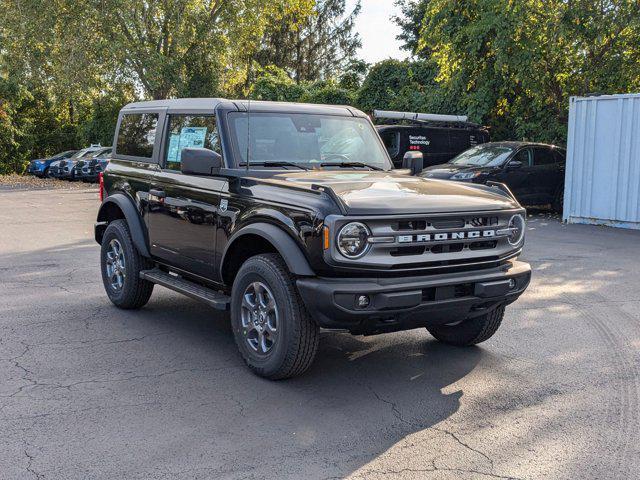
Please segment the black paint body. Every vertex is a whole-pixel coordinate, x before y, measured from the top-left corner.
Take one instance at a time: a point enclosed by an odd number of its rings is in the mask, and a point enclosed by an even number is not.
[[[258,245],[280,253],[297,280],[299,290],[314,319],[323,326],[348,329],[355,333],[373,333],[415,327],[415,314],[421,314],[424,322],[429,321],[424,315],[433,305],[420,300],[414,305],[414,295],[402,300],[407,279],[433,284],[434,275],[449,275],[443,283],[450,284],[463,272],[466,284],[477,269],[483,281],[518,277],[518,289],[488,300],[478,297],[466,298],[463,307],[450,300],[455,312],[466,312],[483,303],[492,308],[514,301],[526,288],[530,274],[529,266],[515,260],[519,250],[503,258],[487,260],[482,266],[405,264],[393,269],[382,266],[334,261],[323,248],[323,227],[329,219],[418,217],[425,215],[454,215],[460,212],[523,212],[517,201],[497,189],[421,179],[399,171],[371,171],[363,169],[305,171],[285,168],[246,170],[234,157],[226,122],[228,112],[246,111],[247,103],[212,99],[191,99],[186,101],[147,102],[125,107],[122,113],[159,113],[153,157],[144,159],[119,155],[116,137],[112,159],[104,173],[105,199],[96,224],[96,240],[100,242],[106,225],[111,219],[125,217],[129,224],[136,247],[162,268],[217,290],[229,293],[238,259]],[[168,118],[171,113],[201,115],[215,113],[224,167],[214,175],[187,175],[163,168]],[[373,302],[369,311],[350,314],[344,306],[344,294],[336,304],[334,282],[343,290],[355,280],[380,285],[375,294],[386,295],[391,291],[399,292],[400,303],[382,308],[384,315],[378,315]],[[305,112],[366,117],[363,113],[350,108],[252,102],[251,111]],[[319,299],[328,305],[316,308]],[[434,316],[440,323],[444,317]],[[440,305],[440,312],[448,311]]]

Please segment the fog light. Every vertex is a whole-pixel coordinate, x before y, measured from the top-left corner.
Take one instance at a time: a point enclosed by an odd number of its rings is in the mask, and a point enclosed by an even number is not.
[[[365,295],[361,295],[357,297],[357,303],[358,307],[363,308],[364,308],[368,307],[370,303],[370,299],[369,296]]]
[[[509,282],[509,288],[511,289],[515,289],[516,285],[516,283],[515,279],[510,279]]]

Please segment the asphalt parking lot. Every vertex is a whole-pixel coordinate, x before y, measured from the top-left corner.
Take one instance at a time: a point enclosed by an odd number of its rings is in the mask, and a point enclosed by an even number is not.
[[[91,236],[98,204],[96,191],[83,188],[72,190],[0,190],[0,479],[127,479],[204,478],[211,479],[566,478],[639,478],[640,472],[640,232],[562,224],[556,219],[536,215],[530,220],[525,256],[535,269],[532,285],[520,301],[509,308],[503,326],[491,340],[475,348],[461,349],[439,345],[423,329],[369,338],[323,332],[317,360],[305,377],[274,383],[253,376],[242,363],[225,316],[158,286],[149,304],[140,311],[119,311],[107,301],[100,278],[97,246]]]

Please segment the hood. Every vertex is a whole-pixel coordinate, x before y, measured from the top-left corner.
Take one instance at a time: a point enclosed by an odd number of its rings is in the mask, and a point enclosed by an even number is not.
[[[325,171],[289,172],[277,174],[274,180],[311,186],[313,184],[329,187],[336,193],[350,215],[370,215],[463,212],[506,209],[519,207],[518,203],[497,190],[483,186],[423,178],[394,172],[370,171]]]

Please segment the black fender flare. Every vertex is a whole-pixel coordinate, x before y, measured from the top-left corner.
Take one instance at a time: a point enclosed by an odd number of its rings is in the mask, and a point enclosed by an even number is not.
[[[285,262],[290,272],[299,276],[315,276],[315,275],[300,247],[291,236],[282,229],[272,224],[264,222],[256,222],[241,228],[231,236],[224,251],[221,264],[223,269],[226,264],[228,251],[238,239],[248,234],[258,235],[271,243],[276,249]]]
[[[108,221],[104,213],[108,204],[115,204],[122,212],[128,225],[134,245],[141,254],[146,257],[150,257],[149,250],[147,244],[147,237],[142,219],[139,212],[132,201],[126,196],[120,193],[116,193],[108,196],[102,204],[98,213],[98,222],[95,228],[95,235],[97,243],[101,243],[101,239]]]

